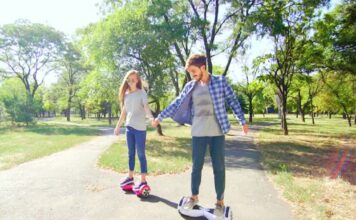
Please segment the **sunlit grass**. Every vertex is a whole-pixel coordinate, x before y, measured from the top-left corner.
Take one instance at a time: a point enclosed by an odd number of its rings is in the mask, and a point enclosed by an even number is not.
[[[171,120],[168,119],[163,122],[162,127],[165,136],[159,136],[156,131],[150,128],[147,133],[146,152],[148,167],[148,171],[150,175],[154,175],[168,173],[176,173],[181,172],[187,169],[191,166],[191,144],[190,127],[186,126],[179,126]],[[99,166],[109,169],[111,169],[121,173],[127,172],[128,168],[128,151],[125,139],[125,135],[121,135],[116,143],[111,146],[99,159]],[[140,169],[138,158],[136,157],[135,171],[139,173]]]
[[[4,125],[0,126],[0,170],[11,168],[19,164],[63,150],[73,146],[76,144],[86,141],[99,134],[99,132],[95,129],[73,126],[48,124],[46,123],[40,122],[32,126],[23,127]]]
[[[64,117],[52,117],[54,118],[39,119],[41,120],[39,121],[44,120],[48,123],[58,124],[75,125],[81,126],[98,127],[115,127],[116,124],[118,119],[117,118],[113,118],[112,120],[112,124],[110,126],[108,119],[109,118],[101,118],[99,119],[91,117],[90,118],[86,118],[82,120],[79,116],[75,115],[74,114],[71,118],[70,122],[67,122],[67,119]]]
[[[291,202],[299,219],[351,219],[355,216],[356,180],[356,174],[352,169],[356,164],[355,155],[350,154],[349,163],[343,173],[340,172],[342,178],[332,179],[330,178],[331,169],[335,167],[337,162],[332,160],[332,155],[346,150],[349,152],[355,152],[356,134],[356,126],[350,128],[345,120],[339,117],[335,117],[331,119],[324,117],[316,118],[316,125],[312,125],[310,118],[307,118],[307,123],[303,123],[300,119],[290,116],[288,119],[289,131],[289,136],[284,136],[277,118],[271,121],[269,126],[263,128],[263,130],[258,132],[256,142],[261,150],[263,157],[263,162],[264,166],[282,192],[283,196]]]

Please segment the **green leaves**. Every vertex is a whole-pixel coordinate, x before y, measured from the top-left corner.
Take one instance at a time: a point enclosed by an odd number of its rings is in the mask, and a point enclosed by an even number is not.
[[[61,33],[46,25],[40,24],[35,24],[25,21],[21,21],[14,24],[8,24],[0,27],[0,63],[2,67],[0,74],[3,77],[18,77],[23,83],[28,94],[34,97],[37,89],[42,84],[45,77],[54,70],[53,64],[58,60],[63,48],[64,37]]]
[[[39,109],[36,109],[36,104],[34,98],[27,94],[19,79],[14,78],[5,81],[0,87],[0,102],[2,102],[5,108],[7,113],[11,118],[12,122],[23,122],[27,124],[34,122],[34,113]]]
[[[314,35],[313,40],[315,47],[323,49],[317,64],[323,68],[327,68],[329,70],[339,71],[341,73],[345,73],[356,74],[356,45],[355,41],[356,37],[356,24],[355,20],[356,14],[356,3],[347,3],[339,5],[330,13],[324,15],[323,19],[319,20],[315,25],[316,31]]]

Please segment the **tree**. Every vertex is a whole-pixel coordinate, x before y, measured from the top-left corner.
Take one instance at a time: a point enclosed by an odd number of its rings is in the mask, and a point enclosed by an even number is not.
[[[317,67],[331,71],[336,71],[340,73],[346,73],[354,75],[356,74],[356,41],[355,43],[356,35],[356,3],[352,1],[343,1],[343,3],[337,5],[333,11],[324,15],[324,17],[315,23],[315,33],[312,39],[314,43],[315,50],[314,55],[315,60],[314,65],[317,65]]]
[[[209,72],[213,72],[213,65],[212,60],[214,56],[224,53],[227,55],[227,63],[223,66],[224,70],[223,75],[227,75],[232,60],[237,54],[238,49],[243,48],[246,41],[254,29],[254,18],[262,1],[255,0],[239,1],[221,1],[217,0],[211,1],[199,1],[191,0],[187,1],[177,0],[158,0],[154,1],[138,1],[148,4],[148,9],[149,19],[153,30],[161,36],[161,43],[167,44],[170,48],[170,52],[175,56],[175,62],[181,64],[178,66],[185,67],[185,62],[193,48],[202,48],[207,57],[207,67]],[[133,5],[138,2],[134,0],[130,1],[114,1],[108,0],[103,3],[104,14],[109,14],[120,8],[124,8],[129,5]],[[185,78],[183,85],[191,79],[189,74],[185,71]]]
[[[18,122],[23,122],[27,125],[34,122],[33,114],[36,110],[34,109],[35,105],[33,104],[34,100],[26,93],[24,88],[21,84],[20,80],[16,78],[12,78],[5,81],[0,87],[0,103],[3,103],[7,113],[10,117],[13,123]]]
[[[132,68],[139,70],[142,76],[148,83],[148,90],[151,106],[155,106],[154,115],[158,114],[161,108],[160,99],[170,88],[170,78],[172,74],[177,75],[175,71],[172,55],[169,49],[170,45],[166,44],[160,32],[156,32],[152,25],[149,10],[149,3],[145,1],[133,1],[126,4],[121,8],[116,9],[114,13],[108,16],[105,21],[99,23],[87,29],[83,39],[83,43],[89,50],[91,58],[99,71],[108,71],[116,73],[119,77],[116,82],[118,87],[121,78],[126,71]],[[160,126],[157,131],[162,134]]]
[[[41,24],[31,23],[24,21],[20,21],[13,24],[4,25],[0,27],[0,64],[2,68],[0,73],[4,78],[12,77],[16,77],[20,79],[23,84],[28,95],[33,98],[37,90],[43,83],[46,76],[56,69],[55,62],[59,59],[59,55],[62,51],[63,35],[51,27]]]
[[[263,90],[257,93],[256,94],[252,101],[252,105],[254,106],[254,112],[261,113],[262,113],[265,118],[265,113],[269,113],[270,109],[275,106],[274,99],[274,93],[275,95],[274,89],[272,86],[267,83],[263,83]]]
[[[296,72],[296,63],[302,54],[300,54],[298,41],[303,40],[310,29],[311,29],[310,22],[315,15],[315,10],[326,3],[328,1],[308,1],[310,0],[293,1],[293,2],[284,0],[278,1],[263,1],[259,22],[260,20],[259,28],[260,34],[263,36],[267,34],[272,40],[274,45],[274,50],[273,54],[269,54],[262,56],[259,62],[263,64],[263,68],[267,74],[267,77],[269,81],[274,83],[278,90],[277,94],[280,101],[281,119],[281,125],[285,135],[288,135],[287,114],[287,101],[289,90],[293,77]]]
[[[320,111],[328,114],[328,116],[331,120],[332,114],[334,114],[340,112],[340,106],[338,103],[337,99],[331,91],[325,86],[323,86],[318,96],[316,96],[315,101],[315,105],[319,110]]]
[[[253,121],[254,109],[253,104],[253,100],[258,94],[262,92],[263,88],[263,86],[262,82],[257,79],[257,73],[258,69],[253,67],[252,71],[246,64],[243,68],[243,72],[245,75],[245,81],[240,85],[241,89],[242,92],[247,96],[248,102],[249,122],[252,123]]]
[[[112,124],[113,109],[118,109],[118,104],[117,97],[119,85],[119,79],[117,74],[113,74],[109,72],[105,72],[99,71],[95,69],[89,73],[80,84],[80,89],[78,92],[78,96],[85,106],[89,112],[92,112],[97,114],[98,119],[100,119],[102,113],[105,118],[107,114],[108,123]]]
[[[46,116],[51,117],[51,114],[52,112],[55,117],[57,109],[58,108],[57,103],[58,96],[59,94],[53,91],[55,86],[56,85],[52,85],[50,88],[46,89],[46,90],[43,97],[43,104],[42,108],[46,111],[48,115]]]
[[[347,120],[350,127],[352,126],[352,118],[351,113],[355,108],[356,100],[356,96],[354,95],[356,80],[356,75],[352,75],[348,74],[342,77],[336,72],[321,72],[321,76],[324,83],[327,88],[335,97],[337,101],[337,103],[341,108]]]
[[[300,114],[302,122],[305,122],[305,111],[306,113],[308,106],[309,108],[309,101],[305,76],[301,74],[296,74],[294,78],[293,83],[290,88],[290,95],[295,101],[296,106],[297,110],[297,118]]]
[[[348,97],[355,97],[356,91],[355,81],[356,69],[356,44],[354,39],[356,38],[356,26],[355,22],[356,14],[356,3],[352,1],[343,1],[343,3],[335,7],[335,9],[329,13],[325,14],[324,17],[315,24],[315,33],[312,39],[314,48],[311,58],[312,58],[313,63],[318,69],[326,86],[335,97],[338,104],[343,109],[343,113],[346,117],[350,126],[351,126],[351,115],[353,111],[355,114],[355,125],[356,123],[356,102],[350,103],[348,102],[354,99],[344,100],[345,91],[349,92]],[[343,87],[341,83],[344,83],[349,86]],[[346,83],[346,79],[351,81],[347,82]],[[335,81],[330,81],[331,78]]]
[[[0,124],[3,120],[4,122],[6,118],[6,109],[4,104],[2,103],[4,102],[0,102]]]
[[[207,57],[207,68],[209,72],[212,72],[213,68],[212,58],[221,53],[226,53],[228,58],[223,75],[227,75],[232,60],[237,54],[238,49],[242,48],[247,39],[253,31],[255,26],[254,23],[254,17],[258,12],[259,7],[262,1],[253,0],[239,1],[221,1],[217,0],[213,1],[200,1],[188,0],[191,9],[192,17],[191,22],[198,31],[200,39],[202,40],[203,49]],[[218,40],[221,35],[223,30],[228,33],[229,33],[227,39],[225,37],[220,43]],[[230,28],[231,32],[226,29]]]
[[[72,43],[67,43],[63,58],[59,63],[62,69],[61,73],[59,77],[59,83],[63,85],[64,88],[67,92],[66,96],[67,98],[66,103],[67,101],[66,113],[67,121],[70,121],[71,109],[73,100],[76,94],[79,89],[79,83],[86,71],[86,69],[82,63],[83,61],[79,49]]]
[[[15,113],[17,111],[13,111],[12,118],[18,121],[32,122],[32,118],[31,114],[34,115],[36,107],[34,106],[29,106],[36,104],[35,97],[36,93],[41,85],[42,85],[46,76],[55,70],[56,68],[54,64],[59,59],[59,55],[62,47],[63,35],[55,30],[51,27],[41,24],[34,24],[24,21],[20,21],[13,24],[4,25],[0,27],[0,77],[7,78],[11,78],[15,77],[21,80],[23,86],[24,84],[26,100],[22,99],[14,99],[12,104],[16,103],[21,100],[26,110],[26,115]],[[25,116],[20,119],[20,115]]]
[[[175,69],[174,70],[175,75],[171,75],[172,81],[176,91],[176,96],[178,96],[180,91],[179,86],[179,75],[177,74],[177,70],[184,69],[185,63],[191,52],[192,48],[196,42],[198,37],[198,33],[192,24],[192,16],[189,12],[189,5],[184,1],[156,0],[158,1],[152,1],[148,8],[148,13],[152,21],[155,21],[151,24],[153,30],[161,35],[161,42],[166,44],[174,58]],[[181,88],[183,88],[186,83],[191,80],[191,75],[185,70],[181,71],[186,73]]]
[[[296,74],[290,89],[293,94],[291,95],[296,98],[297,109],[299,113],[301,116],[302,121],[305,122],[305,112],[308,108],[310,110],[310,114],[312,119],[312,124],[314,125],[315,124],[314,113],[315,106],[314,101],[315,97],[319,94],[322,89],[323,84],[321,79],[320,74],[311,75],[307,73],[306,74],[298,73],[300,74]]]
[[[306,78],[307,85],[308,91],[308,98],[310,105],[310,112],[312,119],[312,123],[314,126],[315,122],[314,111],[315,110],[314,99],[319,93],[321,90],[323,85],[322,82],[321,77],[318,75],[314,76],[307,75]]]

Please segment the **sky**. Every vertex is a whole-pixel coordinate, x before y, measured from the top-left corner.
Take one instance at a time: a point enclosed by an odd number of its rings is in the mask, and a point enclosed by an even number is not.
[[[19,19],[26,19],[34,23],[43,23],[51,26],[63,32],[69,36],[73,36],[76,29],[84,27],[91,23],[100,20],[102,17],[98,5],[103,0],[0,0],[0,25],[14,22]],[[256,57],[272,51],[272,43],[267,39],[257,39],[253,35],[249,40],[250,48],[244,58],[244,62],[249,63]],[[231,67],[229,76],[231,77],[234,82],[243,80],[243,75],[241,71],[242,61],[241,59],[235,59]],[[227,60],[227,56],[222,54],[214,58],[213,62],[219,65],[224,66]],[[341,0],[331,0],[331,8],[337,3]],[[56,81],[53,77],[46,80],[50,83]]]
[[[98,21],[101,18],[99,8],[95,5],[102,0],[0,0],[0,24],[12,23],[19,19],[27,19],[34,23],[43,23],[49,25],[70,36],[76,32],[74,31],[78,28],[84,27],[90,23]]]

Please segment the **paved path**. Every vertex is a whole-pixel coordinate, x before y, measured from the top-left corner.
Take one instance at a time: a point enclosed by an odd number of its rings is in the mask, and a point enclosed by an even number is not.
[[[103,135],[90,141],[46,157],[22,164],[14,168],[0,172],[0,219],[101,219],[128,219],[132,220],[141,219],[155,220],[160,219],[168,220],[183,219],[177,212],[176,207],[178,201],[182,195],[189,195],[190,177],[190,171],[176,175],[163,175],[149,178],[149,182],[152,188],[152,195],[147,199],[139,199],[135,195],[122,192],[118,186],[120,180],[123,176],[111,171],[103,170],[96,167],[96,162],[99,155],[109,147],[115,140],[111,130],[106,130]],[[232,207],[234,219],[245,220],[255,219],[272,220],[286,220],[293,219],[289,206],[281,199],[266,176],[259,163],[260,153],[254,148],[252,134],[246,137],[238,134],[240,132],[232,132],[234,136],[227,142],[226,155],[227,175],[226,186],[226,203]],[[213,180],[212,167],[207,159],[203,172],[200,200],[203,206],[213,206],[215,197]]]

